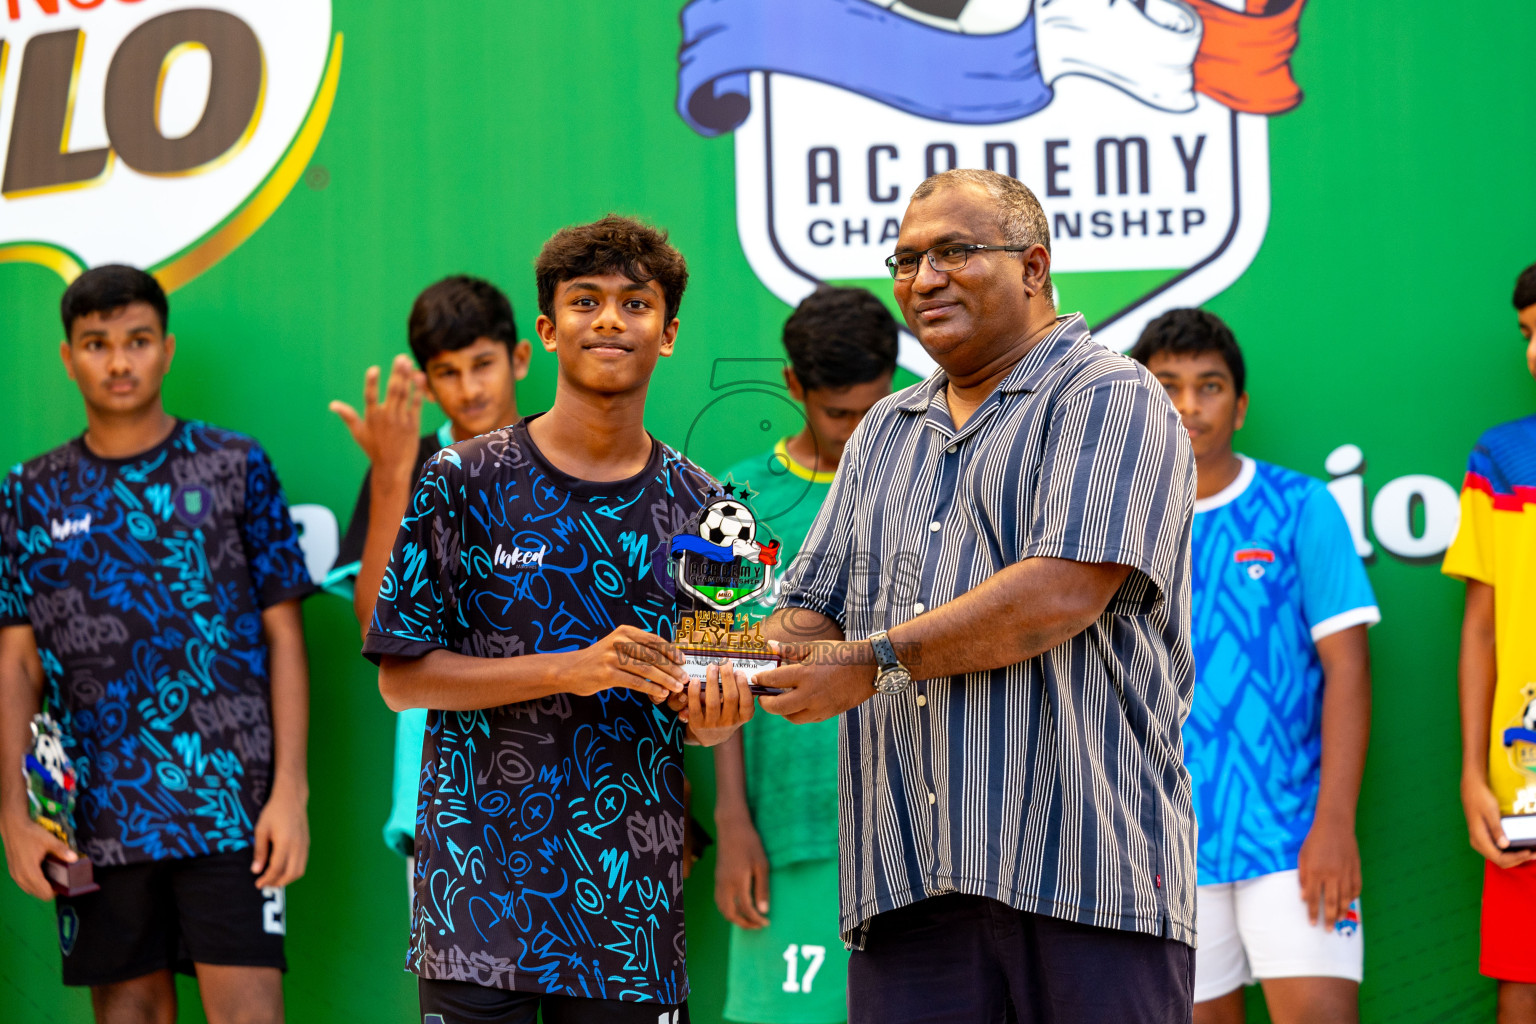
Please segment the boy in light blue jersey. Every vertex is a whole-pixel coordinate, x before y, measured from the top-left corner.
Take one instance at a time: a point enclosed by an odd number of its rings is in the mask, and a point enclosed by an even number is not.
[[[1198,683],[1183,737],[1199,828],[1197,909],[1200,931],[1195,980],[1196,1024],[1226,1024],[1243,1020],[1243,985],[1259,979],[1276,1024],[1356,1021],[1363,957],[1359,906],[1360,866],[1354,819],[1369,732],[1369,667],[1366,628],[1381,618],[1342,511],[1319,480],[1235,453],[1231,443],[1249,404],[1241,351],[1226,324],[1209,312],[1180,308],[1153,320],[1130,353],[1162,381],[1190,434],[1199,470],[1194,522],[1192,631]]]

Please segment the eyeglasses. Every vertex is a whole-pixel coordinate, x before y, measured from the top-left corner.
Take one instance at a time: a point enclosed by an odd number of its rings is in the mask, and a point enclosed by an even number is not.
[[[967,244],[963,243],[945,243],[928,248],[925,252],[905,251],[896,253],[886,258],[884,262],[893,280],[904,280],[914,278],[919,271],[921,261],[924,256],[935,271],[943,273],[956,271],[965,267],[972,252],[991,251],[1023,252],[1032,246]]]

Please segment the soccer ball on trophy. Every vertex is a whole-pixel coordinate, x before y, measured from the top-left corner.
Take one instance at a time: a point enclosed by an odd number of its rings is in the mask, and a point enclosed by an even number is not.
[[[79,853],[74,828],[74,810],[78,794],[77,776],[65,749],[62,730],[49,714],[39,713],[32,718],[32,745],[23,758],[23,772],[26,783],[30,818]],[[97,890],[90,859],[82,856],[70,863],[49,854],[42,865],[43,872],[56,892],[70,897]]]
[[[1511,848],[1528,848],[1536,846],[1536,683],[1529,683],[1519,691],[1525,701],[1518,716],[1518,725],[1513,724],[1504,731],[1503,744],[1507,748],[1510,766],[1523,774],[1527,783],[1514,796],[1511,803],[1512,815],[1502,818],[1507,838],[1511,841]]]
[[[754,515],[742,504],[730,499],[714,502],[707,510],[699,526],[700,535],[713,544],[730,548],[735,541],[753,542],[756,526]]]

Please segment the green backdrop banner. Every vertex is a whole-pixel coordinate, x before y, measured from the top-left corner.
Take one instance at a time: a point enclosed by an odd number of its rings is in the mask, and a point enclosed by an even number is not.
[[[932,169],[989,165],[1030,183],[1047,207],[1063,309],[1082,309],[1105,342],[1122,348],[1161,309],[1201,302],[1230,321],[1247,352],[1252,407],[1241,450],[1325,478],[1350,520],[1385,616],[1372,635],[1377,705],[1360,818],[1368,941],[1363,1003],[1366,1021],[1487,1020],[1493,986],[1476,974],[1479,859],[1468,849],[1458,798],[1455,666],[1460,590],[1435,568],[1456,524],[1455,492],[1468,448],[1483,427],[1530,411],[1533,398],[1508,297],[1515,274],[1536,257],[1533,238],[1536,100],[1528,70],[1536,7],[1512,0],[1462,10],[1418,0],[1389,5],[1311,2],[1146,4],[1059,0],[1044,19],[1028,0],[730,0],[411,5],[343,0],[6,0],[0,7],[0,327],[8,400],[0,406],[0,460],[14,464],[82,430],[81,402],[57,361],[57,298],[81,267],[118,259],[154,268],[172,292],[178,362],[165,387],[170,409],[256,435],[269,450],[303,522],[312,570],[327,568],[365,464],[326,402],[357,397],[364,368],[405,349],[404,318],[417,291],[450,272],[483,274],[509,291],[526,337],[536,314],[531,259],[556,228],[618,210],[667,227],[693,270],[676,351],[654,380],[649,429],[717,470],[799,427],[777,381],[778,332],[790,306],[819,280],[864,284],[889,300],[881,269],[909,190]],[[405,864],[382,844],[393,730],[344,601],[319,595],[305,607],[313,677],[311,871],[288,893],[291,1020],[413,1020],[414,984],[405,972]],[[0,1018],[88,1021],[87,994],[61,989],[52,912],[9,885],[0,886]],[[705,857],[687,888],[695,1020],[719,1019],[726,931],[712,904],[712,857]],[[525,412],[547,407],[554,361],[540,351],[518,397]],[[698,814],[708,824],[713,789],[708,754],[689,752]],[[931,365],[906,337],[901,383]],[[183,1020],[201,1020],[192,988],[183,987]]]

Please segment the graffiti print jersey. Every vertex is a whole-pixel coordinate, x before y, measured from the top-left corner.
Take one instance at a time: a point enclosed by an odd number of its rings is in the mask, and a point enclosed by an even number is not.
[[[682,726],[672,712],[632,690],[611,690],[587,697],[567,694],[475,712],[429,712],[416,825],[415,897],[408,967],[423,977],[529,992],[676,1004],[687,996],[682,905]],[[482,658],[582,650],[626,623],[670,638],[675,603],[666,565],[666,543],[716,485],[676,452],[656,442],[646,470],[629,480],[595,483],[573,479],[547,463],[529,438],[525,421],[443,450],[428,463],[397,538],[363,651],[371,656],[419,657],[439,648]]]
[[[63,711],[82,790],[75,817],[83,850],[100,866],[233,852],[251,845],[254,823],[269,794],[272,766],[269,659],[260,620],[263,609],[306,594],[312,587],[277,477],[265,453],[253,439],[203,423],[179,420],[168,439],[149,451],[123,460],[96,457],[79,438],[11,470],[0,497],[0,626],[31,624],[43,664],[49,703]]]
[[[1192,632],[1197,684],[1183,733],[1199,833],[1197,860],[1199,884],[1235,882],[1297,867],[1297,857],[1313,821],[1320,781],[1323,672],[1315,642],[1344,629],[1381,619],[1370,584],[1338,504],[1321,483],[1302,474],[1244,457],[1238,477],[1224,491],[1196,502],[1193,532]]]

